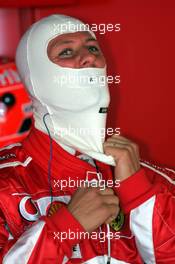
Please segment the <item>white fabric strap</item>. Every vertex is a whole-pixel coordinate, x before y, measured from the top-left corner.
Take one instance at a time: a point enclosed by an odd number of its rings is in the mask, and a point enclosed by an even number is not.
[[[152,220],[155,201],[155,196],[151,197],[151,198],[135,209],[131,210],[130,217],[130,228],[132,232],[135,236],[137,247],[142,258],[146,264],[152,264],[156,263],[155,258],[154,252],[153,237]]]
[[[40,221],[35,224],[21,236],[18,240],[7,253],[4,257],[2,263],[5,264],[16,264],[18,263],[27,264],[33,251],[36,244],[41,234],[44,227],[45,223],[44,221]]]

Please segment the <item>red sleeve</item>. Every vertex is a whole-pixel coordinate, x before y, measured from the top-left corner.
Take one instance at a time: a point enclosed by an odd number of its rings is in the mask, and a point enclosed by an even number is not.
[[[175,180],[175,171],[171,169],[163,168],[153,165],[149,163],[145,163],[145,168],[140,170],[130,177],[122,182],[120,187],[116,190],[121,202],[121,206],[125,212],[130,212],[130,228],[136,242],[137,248],[145,264],[146,263],[160,263],[175,264]]]
[[[127,213],[138,206],[143,203],[155,194],[156,194],[158,190],[158,186],[157,184],[155,185],[151,183],[151,182],[147,176],[145,169],[142,168],[137,172],[135,174],[124,180],[120,183],[120,187],[116,188],[114,188],[114,190],[119,198],[121,207],[124,212]]]
[[[59,209],[59,215],[57,214],[55,214],[51,217],[43,217],[45,220],[48,228],[50,231],[51,229],[54,236],[58,243],[62,243],[62,247],[64,251],[66,254],[66,256],[70,258],[72,253],[72,247],[81,241],[76,236],[75,237],[71,236],[71,232],[75,234],[82,232],[86,232],[82,226],[80,224],[67,209],[66,206],[63,206],[63,207]],[[68,237],[62,241],[60,240],[62,239],[57,236],[61,233],[67,235],[65,234],[70,234],[70,237]]]
[[[59,239],[58,234],[65,232],[66,235],[69,232],[84,232],[84,229],[68,210],[66,207],[62,207],[53,215],[49,217],[41,217],[39,221],[36,222],[27,229],[20,237],[16,239],[10,236],[10,235],[6,228],[6,222],[1,217],[0,222],[0,263],[11,264],[21,263],[26,264],[31,264],[35,263],[39,264],[48,263],[62,263],[65,257],[70,258],[72,254],[72,247],[77,244],[80,240],[76,238],[74,239],[67,237],[63,240]]]

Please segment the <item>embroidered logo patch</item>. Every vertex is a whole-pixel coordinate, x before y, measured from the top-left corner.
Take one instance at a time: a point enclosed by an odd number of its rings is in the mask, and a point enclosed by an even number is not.
[[[101,107],[99,111],[99,113],[107,113],[108,109],[108,107]]]
[[[120,211],[116,219],[115,219],[110,223],[110,227],[114,229],[116,231],[117,231],[121,230],[124,224],[124,215],[122,211]]]
[[[9,153],[11,154],[5,154],[7,155],[0,156],[0,161],[6,160],[12,158],[16,158],[16,155],[13,153]]]

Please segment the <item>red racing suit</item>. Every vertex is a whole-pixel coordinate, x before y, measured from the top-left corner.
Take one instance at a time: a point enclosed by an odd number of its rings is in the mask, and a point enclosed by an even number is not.
[[[94,232],[94,237],[80,237],[79,234],[87,233],[81,225],[68,210],[66,206],[78,186],[60,186],[61,180],[76,179],[85,180],[88,174],[92,181],[99,175],[94,166],[68,153],[53,141],[52,159],[49,163],[50,151],[49,137],[40,131],[33,129],[29,136],[22,144],[18,143],[0,150],[0,263],[11,264],[27,264],[74,263],[99,264],[106,263],[117,264],[124,263],[139,264],[143,263],[150,264],[175,264],[175,189],[174,184],[175,174],[173,170],[161,168],[142,162],[142,168],[136,173],[113,188],[120,200],[120,205],[125,215],[124,225],[118,233],[111,227],[103,225]],[[112,179],[111,167],[97,161],[98,168],[104,180]],[[105,234],[105,239],[101,239],[100,234]],[[49,164],[51,165],[49,172]]]

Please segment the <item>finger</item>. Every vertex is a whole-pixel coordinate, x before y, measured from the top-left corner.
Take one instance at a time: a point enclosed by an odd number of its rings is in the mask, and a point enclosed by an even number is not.
[[[114,215],[115,216],[110,216],[105,222],[105,224],[109,224],[114,220],[116,219],[118,215],[120,210],[118,210],[118,212],[116,216]]]
[[[115,135],[113,135],[109,138],[118,138],[118,139],[123,141],[130,142],[131,140],[123,136],[114,134]]]
[[[114,192],[112,188],[109,188],[107,187],[103,190],[99,190],[99,193],[102,195],[114,195]]]
[[[119,207],[115,205],[107,205],[108,209],[108,215],[105,221],[109,218],[112,217],[112,218],[116,218],[119,212]]]
[[[117,146],[121,148],[124,147],[122,148],[126,148],[130,151],[132,151],[136,153],[137,148],[138,149],[136,144],[130,141],[128,144],[128,142],[124,142],[116,139],[109,139],[111,140],[106,140],[108,141],[104,142],[104,147],[106,146],[117,147]]]
[[[114,155],[119,158],[123,155],[125,155],[127,151],[128,153],[127,155],[130,157],[135,169],[137,170],[138,168],[139,158],[138,160],[138,155],[132,146],[127,144],[125,145],[118,143],[106,142],[104,145],[104,150],[106,153],[106,154],[108,153],[113,156]],[[110,149],[107,149],[108,148]]]
[[[129,144],[133,143],[130,141],[124,141],[120,139],[116,138],[109,138],[103,143],[119,143],[124,145]]]
[[[115,148],[117,147],[113,145],[115,144],[109,143],[104,143],[104,151],[106,155],[112,155],[117,162],[119,158],[120,159],[123,153],[123,146],[121,147]]]
[[[122,146],[125,147],[129,145],[131,143],[121,141],[117,139],[112,139],[108,140],[104,142],[104,146],[108,145],[114,147],[116,147],[116,144],[119,144],[122,148]]]
[[[119,200],[117,196],[115,195],[103,195],[102,198],[103,203],[105,203],[107,205],[114,205],[118,206],[119,204]]]
[[[116,135],[113,135],[113,136],[107,139],[106,142],[114,142],[114,144],[116,139],[118,143],[124,144],[124,145],[128,143],[133,149],[135,152],[139,160],[140,156],[139,155],[139,149],[138,145],[134,142],[124,137]]]

